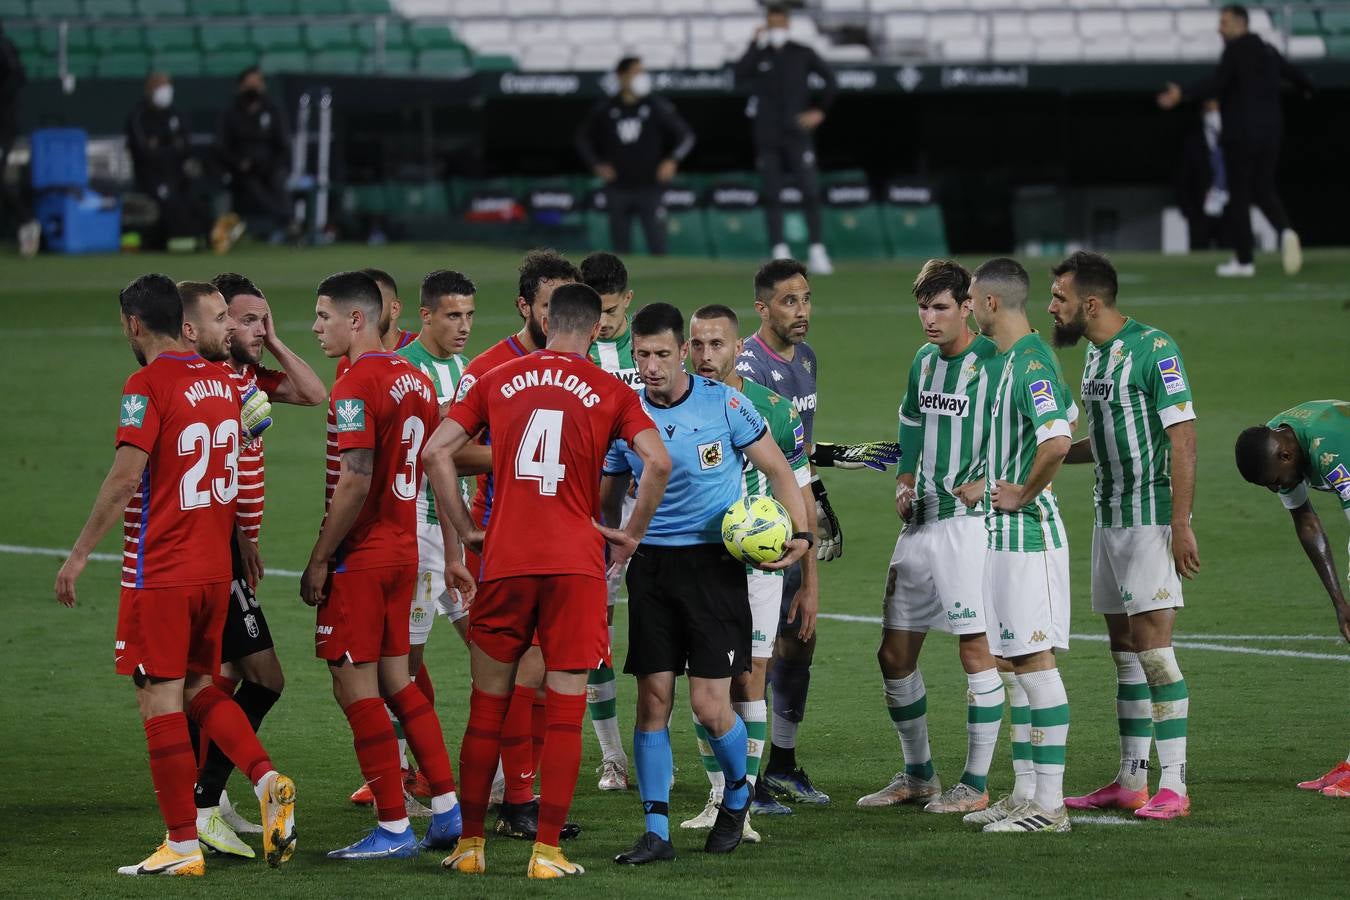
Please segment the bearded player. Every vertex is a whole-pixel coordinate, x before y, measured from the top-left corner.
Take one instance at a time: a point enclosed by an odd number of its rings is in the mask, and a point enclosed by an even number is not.
[[[610,652],[605,617],[604,545],[610,543],[612,564],[619,565],[635,550],[660,499],[671,464],[659,436],[634,393],[588,361],[584,355],[599,328],[600,297],[588,286],[569,284],[555,289],[546,318],[548,347],[500,366],[483,375],[429,441],[425,454],[439,507],[456,492],[454,452],[485,426],[493,437],[494,509],[484,541],[480,592],[469,611],[473,683],[469,718],[460,754],[465,793],[464,835],[443,865],[462,874],[482,874],[485,868],[484,821],[517,662],[529,649],[536,633],[546,670],[547,734],[543,750],[536,839],[527,872],[530,878],[556,878],[584,874],[584,868],[567,860],[558,847],[578,775],[587,673]],[[612,441],[627,441],[650,467],[651,477],[640,486],[637,505],[625,531],[595,527],[601,469]],[[464,515],[454,523],[463,537],[478,537],[477,526]]]
[[[261,802],[266,858],[273,867],[289,860],[295,849],[293,781],[276,771],[240,707],[211,682],[220,665],[220,642],[230,591],[229,539],[234,530],[241,409],[238,394],[222,372],[183,344],[183,305],[176,285],[164,275],[138,277],[119,294],[124,333],[141,368],[127,380],[122,399],[115,459],[82,532],[56,578],[56,599],[67,607],[75,606],[75,584],[96,545],[121,512],[124,519],[124,551],[116,639],[116,672],[132,677],[146,734],[155,794],[168,831],[164,843],[142,863],[118,868],[122,875],[203,875],[205,870],[192,795],[197,769],[188,732],[188,717],[248,775]],[[201,334],[207,347],[219,350],[228,345],[230,324],[221,299],[218,314]],[[152,527],[155,539],[141,541]]]
[[[1081,388],[1089,435],[1073,444],[1065,462],[1095,464],[1095,519],[1092,562],[1092,606],[1104,615],[1117,674],[1117,705],[1121,758],[1116,780],[1086,796],[1064,798],[1069,809],[1131,809],[1139,818],[1170,819],[1189,815],[1191,804],[1186,785],[1186,755],[1189,694],[1171,643],[1176,616],[1183,605],[1182,580],[1198,574],[1200,562],[1191,520],[1196,474],[1195,412],[1190,382],[1175,338],[1124,315],[1117,306],[1118,278],[1114,266],[1103,255],[1079,250],[1054,267],[1049,311],[1055,322],[1055,345],[1061,348],[1089,340]],[[1156,745],[1160,770],[1159,790],[1150,798],[1148,791],[1150,740]]]
[[[314,331],[326,356],[345,355],[351,365],[334,386],[330,403],[336,419],[341,471],[300,585],[302,600],[316,609],[315,653],[328,664],[335,696],[352,729],[358,763],[375,797],[378,825],[364,839],[329,853],[329,858],[358,860],[416,856],[420,848],[406,816],[397,741],[384,704],[394,711],[430,785],[432,821],[421,848],[452,847],[461,830],[454,780],[436,710],[408,676],[409,619],[418,563],[416,496],[422,480],[420,457],[423,442],[441,420],[432,382],[404,359],[383,349],[377,325],[382,301],[375,281],[359,271],[332,275],[318,285]],[[447,576],[470,598],[474,585],[454,552],[448,552]],[[451,549],[459,549],[454,533],[445,535]]]
[[[1235,445],[1236,466],[1244,479],[1278,494],[1284,507],[1290,511],[1298,539],[1331,600],[1341,636],[1350,642],[1350,608],[1342,591],[1326,532],[1311,503],[1308,488],[1334,494],[1344,514],[1350,519],[1350,402],[1339,400],[1307,401],[1281,413],[1262,426],[1253,426],[1240,433]],[[1299,783],[1298,788],[1319,791],[1328,797],[1350,798],[1350,756],[1321,777]]]

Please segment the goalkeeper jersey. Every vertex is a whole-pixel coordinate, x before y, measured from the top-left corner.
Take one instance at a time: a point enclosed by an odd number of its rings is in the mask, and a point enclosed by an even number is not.
[[[613,340],[597,340],[591,346],[588,353],[590,361],[621,380],[636,391],[643,386],[633,358],[632,349],[632,335],[631,328],[627,323],[623,334]]]
[[[1067,538],[1051,484],[1046,486],[1033,501],[1012,513],[996,510],[990,501],[989,491],[997,479],[1023,485],[1031,472],[1038,445],[1054,437],[1071,437],[1071,423],[1076,416],[1076,408],[1071,408],[1057,358],[1034,330],[1018,340],[1002,358],[1003,364],[992,407],[986,471],[986,523],[990,550],[1034,552],[1067,547]]]
[[[407,360],[429,377],[435,386],[437,405],[443,407],[454,400],[460,379],[469,363],[463,355],[457,354],[444,358],[435,356],[420,340],[415,340],[395,352]],[[424,476],[416,501],[417,517],[419,522],[436,523],[437,519],[432,491],[428,479]],[[460,479],[461,491],[464,491],[465,479]]]
[[[1296,509],[1308,501],[1307,488],[1336,493],[1343,511],[1350,517],[1350,402],[1339,400],[1307,401],[1275,416],[1267,425],[1273,429],[1287,425],[1294,433],[1305,456],[1304,482],[1291,491],[1279,493],[1285,508]]]
[[[991,407],[1003,360],[993,340],[978,334],[966,350],[953,357],[944,357],[936,345],[928,343],[917,352],[910,369],[907,387],[899,412],[900,474],[912,473],[915,477],[915,496],[910,524],[915,525],[962,516],[984,516],[984,504],[969,509],[951,493],[959,486],[983,478]]]
[[[1167,524],[1171,521],[1171,443],[1165,432],[1169,426],[1196,419],[1189,380],[1177,345],[1168,334],[1128,318],[1124,326],[1109,340],[1088,346],[1081,385],[1081,392],[1096,475],[1094,494],[1097,527],[1125,527]]]

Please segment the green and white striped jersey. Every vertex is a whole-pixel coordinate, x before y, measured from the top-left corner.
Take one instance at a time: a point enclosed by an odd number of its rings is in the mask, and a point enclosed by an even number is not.
[[[590,346],[588,355],[591,361],[627,384],[635,390],[640,390],[643,386],[632,355],[632,336],[631,327],[626,326],[624,332],[614,341],[597,340]]]
[[[1170,335],[1128,318],[1124,326],[1109,341],[1088,345],[1081,388],[1095,470],[1095,519],[1097,527],[1126,527],[1167,524],[1171,521],[1170,441],[1165,430],[1175,424],[1195,419],[1191,388],[1179,350]]]
[[[763,418],[774,441],[783,452],[795,476],[798,487],[803,487],[810,482],[809,458],[806,452],[803,423],[791,401],[746,377],[739,390],[749,399]],[[767,476],[752,465],[747,456],[743,473],[743,495],[774,495]],[[766,574],[782,576],[782,571],[769,573],[747,566],[747,573]]]
[[[397,350],[397,354],[407,359],[429,377],[435,385],[438,405],[443,405],[454,400],[459,382],[469,362],[463,355],[457,354],[447,358],[435,357],[420,340],[415,340]],[[437,518],[432,491],[428,479],[423,475],[423,482],[416,501],[418,522],[437,523]],[[467,483],[472,485],[472,480],[461,479],[461,492]]]
[[[1053,491],[1050,484],[1029,504],[1012,513],[993,509],[989,490],[997,479],[1023,485],[1031,472],[1038,445],[1054,437],[1072,438],[1071,422],[1077,417],[1055,355],[1035,331],[1019,339],[1003,357],[1004,364],[996,390],[992,411],[986,470],[986,521],[989,549],[1022,552],[1033,552],[1067,547],[1067,537]]]
[[[970,510],[951,493],[955,487],[983,478],[986,460],[986,446],[994,391],[1003,361],[993,340],[978,334],[966,350],[954,357],[944,357],[936,345],[929,343],[918,350],[910,368],[907,389],[899,411],[899,441],[902,451],[898,472],[915,474],[915,496],[911,526],[963,516],[984,516],[983,504]]]
[[[1286,508],[1297,509],[1308,501],[1307,488],[1335,493],[1344,512],[1350,518],[1350,402],[1338,400],[1321,400],[1302,403],[1277,415],[1267,425],[1273,429],[1288,425],[1293,431],[1305,456],[1304,482],[1289,492],[1280,492],[1280,498]]]

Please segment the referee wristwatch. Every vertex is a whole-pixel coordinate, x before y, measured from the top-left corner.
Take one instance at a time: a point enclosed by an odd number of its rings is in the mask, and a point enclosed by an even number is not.
[[[815,535],[809,531],[801,531],[793,534],[791,540],[803,540],[807,542],[808,550],[815,546]]]

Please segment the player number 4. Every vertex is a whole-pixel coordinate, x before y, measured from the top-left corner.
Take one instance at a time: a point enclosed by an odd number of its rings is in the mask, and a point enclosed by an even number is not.
[[[213,432],[205,422],[193,422],[180,433],[178,444],[179,456],[197,456],[180,483],[180,506],[185,510],[210,506],[213,495],[217,502],[224,504],[235,500],[238,492],[238,479],[239,420],[232,418],[221,422]],[[212,448],[225,449],[224,476],[210,479],[209,487],[204,485]]]
[[[533,480],[538,482],[540,495],[555,496],[558,490],[558,484],[565,479],[565,467],[560,461],[561,442],[563,427],[563,412],[559,410],[537,409],[533,413],[522,436],[516,458],[515,477],[519,480]]]

